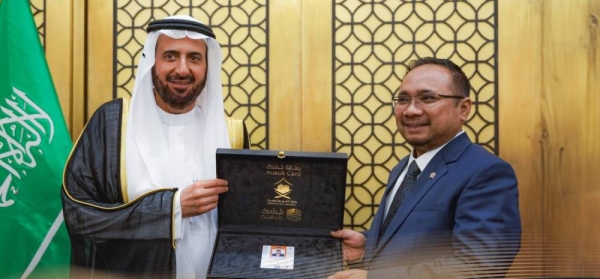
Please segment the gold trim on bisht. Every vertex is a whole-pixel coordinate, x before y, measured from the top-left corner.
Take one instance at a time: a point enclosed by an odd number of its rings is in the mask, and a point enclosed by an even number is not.
[[[243,149],[244,143],[244,125],[242,120],[230,117],[226,117],[229,137],[232,149]]]
[[[121,190],[124,204],[129,202],[128,191],[127,177],[126,166],[126,132],[128,123],[129,111],[129,107],[131,99],[128,95],[124,97],[122,103],[121,127],[120,150],[119,149],[120,155],[120,178]]]

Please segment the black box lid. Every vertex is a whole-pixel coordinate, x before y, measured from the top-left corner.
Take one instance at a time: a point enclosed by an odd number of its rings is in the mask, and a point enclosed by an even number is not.
[[[267,230],[266,233],[282,232],[303,234],[322,230],[324,234],[343,227],[343,219],[348,156],[343,153],[311,152],[290,152],[266,150],[226,149],[218,149],[216,154],[217,166],[217,177],[228,180],[229,191],[220,195],[218,205],[219,229],[244,231],[253,230]]]

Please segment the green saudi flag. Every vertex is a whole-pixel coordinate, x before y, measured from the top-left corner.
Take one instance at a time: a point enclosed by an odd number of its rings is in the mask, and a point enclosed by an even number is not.
[[[68,267],[70,259],[70,244],[63,219],[60,195],[63,169],[72,145],[38,35],[28,0],[1,0],[0,5],[0,220],[0,278],[68,278]]]

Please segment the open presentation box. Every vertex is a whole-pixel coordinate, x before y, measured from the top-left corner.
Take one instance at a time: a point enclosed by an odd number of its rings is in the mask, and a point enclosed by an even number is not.
[[[308,152],[292,152],[261,150],[217,149],[217,177],[228,181],[229,191],[220,195],[218,207],[219,229],[207,277],[212,278],[324,278],[342,269],[343,264],[341,246],[341,241],[330,236],[330,231],[341,229],[343,225],[344,204],[348,156],[342,153]]]

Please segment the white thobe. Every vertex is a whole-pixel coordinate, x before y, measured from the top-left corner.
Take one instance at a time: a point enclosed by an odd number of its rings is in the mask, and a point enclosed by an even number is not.
[[[189,186],[196,180],[202,180],[208,177],[203,168],[202,148],[203,136],[199,131],[203,131],[202,122],[202,114],[197,106],[191,111],[184,114],[169,114],[159,109],[160,118],[163,124],[163,131],[166,135],[169,154],[170,158],[165,158],[165,168],[171,168],[169,181],[173,184],[156,186],[162,188],[166,187],[179,189],[175,196],[175,228],[176,250],[176,278],[180,279],[195,278],[206,278],[207,271],[216,235],[217,225],[217,217],[216,210],[194,217],[182,218],[180,199],[180,194],[183,189]],[[148,184],[128,188],[129,197],[134,198],[152,189],[146,189]]]

